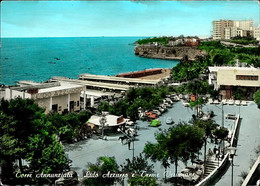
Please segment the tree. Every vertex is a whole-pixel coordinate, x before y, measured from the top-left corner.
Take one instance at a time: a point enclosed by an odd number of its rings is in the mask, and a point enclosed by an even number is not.
[[[204,130],[205,131],[204,142],[204,169],[206,166],[205,167],[206,160],[206,156],[207,140],[208,138],[212,138],[213,136],[212,137],[213,132],[216,128],[216,126],[215,122],[211,120],[206,121],[198,120],[198,119],[194,121],[194,125]]]
[[[259,109],[260,107],[260,88],[259,90],[255,92],[254,96],[254,100],[255,102],[258,106]]]
[[[13,152],[9,151],[9,154],[4,154],[19,160],[19,166],[21,171],[23,171],[22,164],[22,158],[23,160],[28,152],[27,145],[29,141],[29,137],[35,134],[44,133],[49,124],[44,114],[44,110],[37,106],[33,101],[33,100],[17,98],[18,99],[10,100],[10,102],[2,99],[0,108],[1,114],[1,134],[6,135],[15,140]],[[2,139],[7,139],[6,137]],[[4,143],[6,141],[1,141]]]
[[[213,135],[214,135],[217,142],[217,139],[220,139],[220,143],[218,144],[222,144],[221,143],[225,138],[226,140],[226,136],[227,137],[229,132],[227,128],[223,127],[219,127],[217,128],[213,131]]]
[[[128,107],[126,112],[128,116],[129,116],[131,120],[135,122],[135,121],[139,119],[139,117],[138,110],[139,106],[138,102],[135,101]]]
[[[0,109],[1,119],[0,117],[1,127],[0,131],[2,148],[1,160],[3,172],[7,172],[11,174],[3,174],[3,182],[7,182],[11,180],[15,181],[14,175],[15,167],[14,162],[19,159],[19,171],[23,173],[25,171],[21,160],[23,159],[27,161],[29,165],[28,169],[26,169],[27,173],[34,173],[39,172],[54,173],[63,171],[68,165],[66,161],[62,145],[57,141],[56,137],[53,133],[51,125],[44,113],[44,110],[36,105],[33,100],[17,98],[9,101],[1,100]],[[10,182],[11,184],[15,184],[14,182]]]
[[[157,134],[156,139],[157,143],[153,144],[148,142],[144,148],[144,153],[153,161],[160,161],[166,170],[170,166],[169,161],[175,164],[175,174],[177,174],[178,161],[181,160],[185,163],[190,159],[192,160],[196,157],[197,153],[201,148],[203,144],[204,131],[200,128],[196,126],[191,126],[181,121],[176,127],[172,127],[167,130],[169,131],[163,131]]]
[[[144,150],[144,151],[146,158],[150,158],[153,162],[160,161],[162,166],[165,168],[165,178],[166,180],[166,175],[167,169],[169,166],[170,165],[169,160],[170,155],[168,153],[167,145],[167,141],[166,137],[165,132],[162,132],[158,134],[156,138],[157,139],[157,143],[155,144],[153,144],[149,142],[145,145]]]
[[[46,136],[39,135],[35,135],[35,136],[30,138],[30,142],[28,146],[29,152],[26,156],[26,160],[30,162],[30,169],[34,171],[34,173],[60,173],[64,171],[69,169],[63,148],[61,144],[57,141],[55,133],[49,137],[47,133]]]
[[[123,165],[119,165],[121,166],[121,172],[123,173],[127,173],[128,175],[129,180],[128,180],[130,185],[136,183],[137,179],[137,177],[139,178],[143,177],[148,174],[150,175],[155,172],[153,170],[154,166],[149,164],[146,158],[143,157],[141,153],[140,152],[139,156],[135,156],[132,161],[130,159],[126,159],[126,161]],[[149,182],[149,180],[147,179],[145,180]],[[131,176],[134,174],[134,177]],[[138,178],[138,182],[139,184],[139,180]],[[143,179],[140,183],[143,181],[144,181]]]
[[[132,177],[129,181],[129,186],[138,186],[142,185],[147,186],[157,186],[158,184],[156,182],[156,178],[147,176],[139,176],[135,177]]]
[[[177,174],[177,170],[178,162],[179,159],[183,161],[185,163],[190,159],[192,160],[196,158],[197,154],[197,153],[201,148],[203,144],[203,140],[204,132],[203,130],[196,126],[191,126],[183,122],[181,122],[175,127],[173,127],[169,129],[169,134],[168,149],[170,156],[171,160],[175,162],[175,174]]]
[[[140,152],[139,156],[135,156],[132,161],[130,159],[126,159],[126,162],[122,165],[120,165],[122,169],[122,172],[127,173],[134,173],[140,175],[144,172],[147,173],[151,173],[155,172],[153,170],[154,166],[149,164],[146,158],[143,157],[141,153]]]
[[[241,100],[245,98],[245,94],[246,94],[244,90],[240,87],[239,87],[233,92],[234,96],[234,99]]]
[[[114,184],[115,182],[119,180],[118,178],[114,177],[104,176],[106,177],[102,176],[109,173],[118,173],[119,171],[119,167],[114,157],[103,157],[103,156],[98,158],[96,163],[95,164],[91,164],[90,162],[88,170],[91,173],[97,174],[97,177],[95,178],[87,178],[83,180],[83,184],[88,186],[89,185],[105,185],[109,186]]]

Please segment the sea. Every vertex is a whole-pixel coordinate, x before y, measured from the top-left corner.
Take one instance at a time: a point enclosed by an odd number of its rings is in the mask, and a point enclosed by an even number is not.
[[[151,59],[139,57],[134,54],[135,41],[144,37],[76,37],[70,38],[1,38],[1,84],[9,85],[13,85],[22,80],[29,80],[38,82],[42,82],[47,80],[54,76],[64,76],[70,78],[78,78],[78,74],[87,73],[99,75],[114,75],[121,73],[141,70],[153,68],[171,68],[178,64],[179,60],[169,60]]]

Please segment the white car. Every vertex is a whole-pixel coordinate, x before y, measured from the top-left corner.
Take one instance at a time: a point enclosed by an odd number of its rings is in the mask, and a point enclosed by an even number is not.
[[[173,124],[174,122],[172,118],[171,117],[167,117],[166,120],[166,124]]]
[[[78,182],[78,177],[76,172],[74,171],[70,171],[63,174],[65,175],[62,177],[61,177],[55,181],[55,185],[76,185]]]
[[[181,179],[189,181],[195,184],[199,180],[200,176],[195,173],[191,172],[190,170],[185,168],[186,169],[183,169],[179,174],[178,172],[178,177],[182,178]]]

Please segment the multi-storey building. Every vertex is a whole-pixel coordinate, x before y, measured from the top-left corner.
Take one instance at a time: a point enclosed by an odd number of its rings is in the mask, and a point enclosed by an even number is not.
[[[218,21],[213,21],[213,39],[217,40],[224,39],[225,33],[225,28],[229,27],[233,27],[233,21],[231,20],[220,20]]]
[[[253,37],[257,40],[260,41],[260,27],[254,27],[253,33]]]
[[[252,30],[253,26],[253,21],[251,20],[243,20],[239,21],[233,21],[233,26],[237,28],[239,28],[243,30]]]
[[[254,30],[253,21],[251,20],[243,20],[239,21],[227,20],[221,20],[217,21],[213,21],[213,39],[216,40],[226,39],[230,39],[237,36],[245,37],[248,36],[252,36],[256,38],[258,38],[254,36]]]

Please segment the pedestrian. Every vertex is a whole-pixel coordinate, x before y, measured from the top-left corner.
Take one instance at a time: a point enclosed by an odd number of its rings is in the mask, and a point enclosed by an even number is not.
[[[213,155],[213,153],[210,147],[208,150],[208,155],[211,156]]]
[[[128,141],[128,148],[130,151],[130,143],[131,143],[129,139]]]
[[[217,152],[217,150],[216,145],[213,150],[214,154],[218,153]]]

